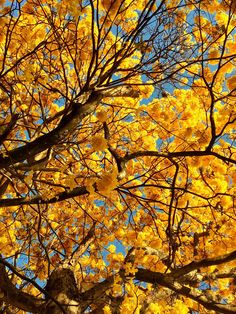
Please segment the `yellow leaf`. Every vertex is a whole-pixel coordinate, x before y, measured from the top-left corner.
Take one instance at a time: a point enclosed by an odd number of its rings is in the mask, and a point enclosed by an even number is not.
[[[108,148],[107,144],[107,140],[103,138],[104,137],[97,135],[99,136],[93,136],[91,143],[94,150],[97,151],[103,151]]]

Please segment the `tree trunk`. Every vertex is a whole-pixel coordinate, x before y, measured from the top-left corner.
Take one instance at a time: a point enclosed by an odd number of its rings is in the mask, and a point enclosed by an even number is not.
[[[79,300],[79,296],[78,298],[79,293],[77,285],[74,274],[72,270],[68,268],[58,268],[52,272],[45,289],[48,295],[45,309],[44,314],[80,314],[81,310]]]

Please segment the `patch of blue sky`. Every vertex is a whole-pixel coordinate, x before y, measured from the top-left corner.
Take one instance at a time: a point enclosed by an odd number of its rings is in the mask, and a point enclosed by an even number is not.
[[[202,281],[199,286],[199,289],[204,291],[205,290],[212,288],[211,287],[207,282],[203,281]]]
[[[135,120],[134,116],[131,114],[129,114],[125,116],[122,120],[125,122],[131,122]]]
[[[64,107],[65,105],[66,100],[65,99],[64,97],[60,97],[57,99],[53,101],[60,107]]]
[[[116,248],[116,253],[122,253],[123,255],[127,253],[127,246],[123,245],[124,244],[120,241],[116,239],[116,240],[113,241],[108,243],[108,244],[105,248],[103,258],[104,256],[107,264],[107,255],[110,254],[109,250],[109,246],[112,245],[114,245]]]
[[[112,76],[112,80],[115,81],[121,79],[121,74],[117,73],[114,73]]]
[[[28,0],[16,1],[10,1],[6,0],[6,6],[9,6],[11,9],[11,16],[15,17],[19,17],[20,15],[20,10],[23,4],[24,5],[27,1]]]
[[[158,138],[156,141],[156,147],[157,151],[161,151],[163,147],[163,146],[165,143],[162,139]],[[174,141],[175,137],[174,136],[170,136],[170,137],[165,140],[169,143],[169,144]]]
[[[127,144],[131,142],[131,139],[130,138],[126,136],[122,136],[121,140],[125,143],[127,143]]]
[[[215,143],[215,144],[219,145],[221,140],[225,140],[223,141],[226,142],[230,144],[232,144],[232,139],[230,134],[225,134],[221,136],[220,136]],[[236,133],[236,129],[232,131],[234,132],[232,133]]]
[[[94,200],[94,204],[99,207],[106,207],[106,205],[105,201],[99,199],[95,199],[97,200]]]

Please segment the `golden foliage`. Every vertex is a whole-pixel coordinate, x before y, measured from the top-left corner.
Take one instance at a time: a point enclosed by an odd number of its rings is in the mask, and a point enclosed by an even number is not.
[[[86,304],[85,311],[102,311],[107,314],[116,313],[115,302],[121,313],[179,313],[220,311],[219,306],[235,306],[235,279],[232,275],[236,258],[209,265],[204,261],[235,252],[236,140],[235,130],[236,120],[235,30],[236,22],[235,5],[233,1],[202,0],[200,5],[191,1],[169,1],[103,0],[89,1],[28,0],[24,1],[0,1],[0,189],[0,266],[6,261],[21,272],[9,273],[12,283],[31,295],[39,295],[36,287],[21,274],[46,282],[51,273],[72,256],[77,258],[74,267],[80,295],[86,291],[95,291],[95,284],[107,284],[99,298],[95,292]],[[193,265],[198,262],[202,264],[191,271],[178,275],[187,264]],[[11,302],[5,298],[0,310],[11,312]],[[140,274],[143,269],[158,277],[157,282]],[[0,278],[0,293],[5,288]]]

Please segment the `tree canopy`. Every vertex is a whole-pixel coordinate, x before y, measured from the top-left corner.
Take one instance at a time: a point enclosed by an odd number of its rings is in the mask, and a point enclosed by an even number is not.
[[[236,2],[232,0],[38,0],[0,0],[0,252],[0,312],[11,314],[16,313],[69,314],[90,313],[119,314],[236,313],[236,247],[235,243],[236,161],[236,104]]]

